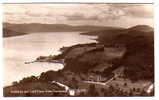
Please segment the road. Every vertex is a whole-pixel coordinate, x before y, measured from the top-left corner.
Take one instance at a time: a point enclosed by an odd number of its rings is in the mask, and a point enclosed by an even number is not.
[[[69,92],[69,95],[74,96],[75,94],[75,90],[71,89],[67,86],[61,83],[54,81],[50,82],[53,83],[55,83],[60,86],[65,88],[65,92]]]
[[[88,81],[84,81],[82,82],[88,83],[101,85],[106,85],[110,82],[115,78],[119,76],[117,75],[115,75],[115,76],[105,82],[100,82]]]

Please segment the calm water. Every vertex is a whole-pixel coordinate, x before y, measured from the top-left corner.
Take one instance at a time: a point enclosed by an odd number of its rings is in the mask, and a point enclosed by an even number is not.
[[[36,33],[20,36],[12,37],[3,39],[4,53],[4,85],[10,85],[13,81],[17,81],[23,79],[21,78],[33,75],[37,76],[41,74],[39,73],[45,72],[49,70],[54,70],[56,71],[63,68],[63,66],[62,64],[48,63],[38,63],[38,62],[30,64],[24,64],[25,61],[31,61],[37,58],[38,56],[43,55],[45,56],[50,55],[55,55],[60,53],[59,50],[61,47],[65,46],[69,46],[80,43],[85,43],[96,42],[96,41],[92,39],[97,38],[94,36],[88,36],[80,35],[79,32],[55,32],[53,33]]]

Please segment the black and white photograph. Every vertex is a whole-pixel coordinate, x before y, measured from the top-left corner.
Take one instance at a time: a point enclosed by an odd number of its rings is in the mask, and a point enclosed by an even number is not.
[[[76,3],[49,3],[3,3],[2,22],[3,40],[2,38],[3,48],[3,96],[6,97],[154,97],[155,84],[154,61],[154,3]]]

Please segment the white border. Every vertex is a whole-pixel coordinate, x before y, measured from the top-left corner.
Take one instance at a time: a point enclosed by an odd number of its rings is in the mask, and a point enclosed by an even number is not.
[[[159,1],[157,1],[155,2],[155,6],[154,21],[155,24],[154,25],[155,31],[154,29],[155,34],[154,38],[155,36],[154,40],[155,44],[154,43],[155,51],[155,95],[158,100],[159,98],[159,90],[158,92],[159,88],[159,75],[158,77],[159,69],[159,60],[158,62],[159,58],[159,15],[158,11],[159,7]]]
[[[107,98],[103,97],[96,98],[94,97],[84,97],[80,98],[68,97],[35,97],[13,97],[15,98],[9,97],[3,97],[3,93],[2,89],[3,89],[2,85],[3,81],[3,77],[1,74],[0,83],[0,99],[9,100],[7,99],[24,100],[30,100],[37,99],[41,100],[46,99],[50,100],[55,99],[65,99],[67,98],[71,100],[77,99],[81,100],[79,99],[101,99],[106,100],[104,99],[117,100],[119,99],[124,100],[131,100],[135,99],[144,100],[159,100],[159,91],[158,93],[159,87],[159,82],[158,77],[159,77],[158,73],[159,69],[159,61],[157,61],[159,58],[159,52],[158,54],[159,48],[159,15],[159,2],[158,0],[154,1],[156,0],[1,0],[0,3],[34,3],[41,2],[39,3],[46,2],[57,2],[55,3],[63,2],[70,3],[68,2],[79,3],[79,2],[86,3],[155,3],[155,14],[154,19],[155,25],[154,23],[155,33],[155,97],[105,97]],[[3,73],[3,57],[2,36],[2,31],[1,29],[0,31],[1,35],[0,40],[1,47],[0,48],[0,56],[1,54],[0,63],[0,73]],[[0,4],[0,22],[2,23],[2,4]],[[0,27],[2,30],[2,25],[1,23]]]
[[[155,1],[153,0],[1,0],[2,3],[11,3],[16,2],[23,3],[38,2],[77,2],[75,3],[81,2],[90,3],[94,2],[94,3],[98,2],[101,3],[105,2],[110,3],[117,3],[115,2],[122,3],[152,3]]]
[[[0,77],[1,75],[0,80],[0,97],[4,96],[3,95],[3,90],[2,92],[3,88],[3,83],[2,85],[3,81],[2,78],[3,80],[3,66],[4,68],[3,63],[3,52],[2,39],[2,4],[0,4],[0,13],[1,11],[0,16],[0,23],[1,21],[0,28],[0,34],[1,32],[0,42],[1,46],[0,44],[0,57],[1,55],[0,62],[0,73],[1,73]]]

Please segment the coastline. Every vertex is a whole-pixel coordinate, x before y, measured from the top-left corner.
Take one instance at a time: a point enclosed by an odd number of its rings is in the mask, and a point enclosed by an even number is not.
[[[64,68],[56,72],[51,70],[46,72],[41,73],[41,75],[37,77],[33,76],[29,77],[23,79],[18,82],[13,82],[13,86],[5,87],[4,86],[5,96],[25,96],[29,95],[25,93],[19,94],[15,94],[9,93],[10,89],[16,90],[20,88],[20,89],[25,90],[34,89],[38,88],[43,87],[42,89],[47,88],[47,90],[61,90],[61,87],[57,86],[57,85],[50,88],[48,87],[53,84],[49,82],[55,81],[66,85],[72,89],[84,89],[87,91],[80,93],[74,95],[77,96],[154,96],[154,89],[151,89],[151,92],[148,93],[146,92],[149,87],[154,86],[153,69],[153,62],[152,58],[153,54],[152,49],[153,51],[153,46],[152,40],[153,32],[141,31],[134,30],[134,28],[129,28],[131,29],[126,29],[121,31],[117,30],[113,31],[114,30],[108,31],[109,35],[104,33],[96,36],[98,36],[97,43],[79,44],[68,47],[60,47],[61,54],[57,55],[44,56],[40,56],[34,61],[39,62],[46,62],[51,63],[55,62],[60,63],[64,63]],[[48,94],[35,94],[29,93],[30,96],[34,96],[38,95],[43,96],[70,96],[68,93],[64,94],[59,93],[59,94],[54,93]],[[113,34],[115,32],[119,32],[114,35],[109,34],[111,33]],[[92,93],[91,87],[95,91]],[[26,89],[25,85],[29,86]],[[130,34],[135,32],[137,34]],[[141,84],[145,84],[142,87]],[[102,91],[105,91],[104,95]]]
[[[99,72],[94,69],[94,67],[90,67],[93,65],[85,65],[85,63],[83,63],[83,66],[91,66],[86,69],[82,69],[82,67],[79,67],[81,62],[80,59],[85,55],[91,55],[92,52],[93,54],[96,52],[100,53],[105,51],[104,46],[100,44],[96,43],[92,43],[88,44],[80,44],[69,47],[66,47],[60,55],[54,56],[37,57],[36,62],[40,62],[42,61],[46,62],[59,61],[59,63],[62,63],[58,60],[63,59],[65,64],[63,69],[56,72],[54,71],[50,71],[43,73],[41,73],[41,75],[37,77],[33,76],[26,78],[23,79],[18,82],[13,82],[13,85],[11,86],[4,87],[4,96],[28,96],[28,94],[31,96],[56,96],[54,95],[61,96],[59,95],[66,96],[71,96],[69,92],[71,90],[64,92],[60,93],[55,91],[62,91],[60,90],[61,86],[56,86],[58,85],[52,87],[51,90],[49,89],[46,91],[52,91],[52,93],[40,94],[42,93],[32,93],[32,91],[28,90],[32,87],[33,88],[39,84],[41,84],[43,88],[46,88],[45,85],[51,86],[49,85],[53,84],[49,82],[54,81],[60,82],[58,83],[60,84],[64,84],[66,85],[76,93],[72,96],[88,96],[90,88],[89,87],[93,85],[95,85],[97,87],[105,87],[105,89],[109,89],[110,88],[112,83],[118,78],[120,80],[124,78],[122,75],[124,75],[119,73],[118,75],[118,73],[120,69],[120,65],[116,68],[111,69],[111,67],[106,67],[106,71],[105,69],[103,72]],[[11,87],[12,89],[16,91],[18,86],[26,87],[24,86],[28,84],[28,88],[21,89],[23,90],[21,91],[29,91],[31,92],[25,92],[17,94],[18,93],[9,93]],[[77,50],[78,47],[78,49],[85,48],[83,52],[83,53],[76,54],[76,52],[74,55],[70,55]],[[141,87],[141,91],[137,94],[132,94],[135,96],[141,95],[140,92],[145,90],[142,90],[143,87]],[[126,95],[128,96],[130,92],[130,91],[127,90],[127,93],[123,94],[123,96]],[[113,66],[117,64],[118,60],[117,62],[111,62]],[[75,61],[76,64],[70,65],[71,62],[72,64],[72,60]],[[151,82],[148,81],[146,86],[148,87]],[[139,84],[137,83],[131,83],[131,80],[129,84]],[[86,91],[81,92],[80,91],[79,93],[80,89]],[[114,88],[118,90],[118,88],[113,86]],[[94,78],[92,80],[92,74]],[[57,87],[58,87],[57,90],[54,88]],[[67,79],[71,81],[66,81]],[[106,86],[106,82],[107,84],[109,86]],[[83,84],[84,85],[79,85],[79,84]],[[149,94],[144,94],[147,95],[151,95]],[[107,73],[104,72],[105,70]],[[122,93],[122,91],[119,91],[120,92]],[[82,52],[82,50],[79,51]],[[99,64],[95,65],[98,66],[98,65]],[[121,73],[123,73],[122,70]],[[104,83],[99,83],[102,82]],[[82,86],[85,85],[84,87]],[[103,96],[105,95],[100,95]],[[76,65],[76,69],[75,67]]]

